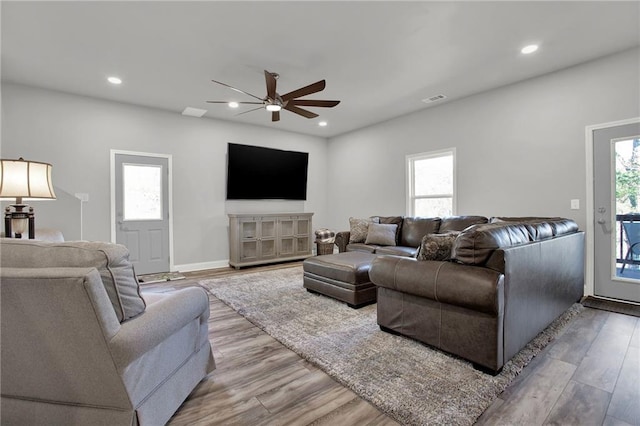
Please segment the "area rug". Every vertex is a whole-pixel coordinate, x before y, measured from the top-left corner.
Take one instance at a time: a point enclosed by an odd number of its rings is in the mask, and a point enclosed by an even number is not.
[[[440,424],[457,425],[471,425],[531,360],[544,347],[584,308],[577,303],[537,337],[510,361],[499,375],[493,376],[475,370],[470,363],[409,339],[383,332],[376,325],[376,304],[356,310],[330,298],[307,292],[302,286],[302,267],[298,267],[207,280],[199,282],[214,295],[270,335],[399,422],[409,425]]]

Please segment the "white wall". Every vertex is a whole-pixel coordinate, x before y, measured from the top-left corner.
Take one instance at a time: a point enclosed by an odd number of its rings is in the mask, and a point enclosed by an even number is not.
[[[329,195],[329,226],[335,229],[348,229],[348,218],[375,215],[406,215],[405,180],[405,155],[455,147],[457,155],[457,214],[468,214],[517,216],[521,215],[560,216],[576,219],[582,230],[586,228],[585,126],[640,116],[640,50],[635,49],[571,68],[424,110],[357,131],[330,139],[328,157],[331,168],[328,181]],[[570,199],[580,199],[581,210],[570,210]]]
[[[574,218],[586,230],[585,126],[640,116],[640,50],[636,49],[547,75],[434,107],[328,140],[321,138],[216,120],[185,117],[178,114],[17,85],[2,84],[2,158],[22,157],[53,163],[54,184],[68,193],[89,193],[90,201],[84,205],[84,238],[90,240],[110,240],[110,149],[173,154],[175,265],[223,264],[228,258],[227,213],[294,211],[314,212],[314,228],[347,229],[349,216],[390,215],[405,214],[405,155],[453,147],[457,149],[458,214],[507,215],[548,215]],[[308,198],[307,202],[225,202],[225,154],[228,141],[310,152]],[[570,210],[570,199],[580,198],[582,210]],[[44,217],[37,216],[39,226],[47,225]]]
[[[84,204],[84,239],[110,241],[110,149],[167,154],[173,155],[174,265],[223,265],[228,258],[228,213],[255,212],[314,212],[313,227],[326,226],[326,140],[322,138],[217,120],[185,117],[180,114],[122,104],[19,85],[2,84],[2,158],[22,158],[53,163],[53,179],[56,186],[71,194],[88,192],[90,201]],[[308,199],[304,202],[266,201],[225,202],[226,150],[230,142],[309,152]],[[46,216],[35,214],[39,226],[47,226]]]

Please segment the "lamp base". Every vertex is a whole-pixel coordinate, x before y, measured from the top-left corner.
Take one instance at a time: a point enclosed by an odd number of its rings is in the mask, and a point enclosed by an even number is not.
[[[16,204],[5,207],[5,237],[10,238],[22,238],[22,234],[28,229],[28,239],[35,239],[35,216],[33,207],[31,207],[25,204]],[[28,212],[23,210],[28,207]],[[15,211],[10,211],[12,207]]]

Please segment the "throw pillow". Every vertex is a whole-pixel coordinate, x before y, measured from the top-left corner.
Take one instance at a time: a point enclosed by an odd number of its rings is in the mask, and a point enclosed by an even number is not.
[[[365,242],[367,236],[369,224],[372,223],[379,223],[379,218],[375,218],[361,219],[351,217],[349,220],[350,226],[350,230],[349,243],[361,243]]]
[[[460,232],[449,232],[441,234],[426,234],[423,238],[416,257],[420,261],[432,260],[439,261],[445,261],[450,259],[452,247],[459,233]]]
[[[398,225],[394,224],[381,224],[371,223],[368,228],[368,233],[365,242],[368,246],[370,244],[375,245],[392,246],[396,246],[396,232]]]

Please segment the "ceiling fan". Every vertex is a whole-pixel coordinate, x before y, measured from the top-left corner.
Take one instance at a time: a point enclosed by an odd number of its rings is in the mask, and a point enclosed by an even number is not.
[[[250,101],[236,102],[239,104],[247,104],[260,105],[259,107],[237,114],[240,115],[260,109],[264,108],[272,113],[272,122],[280,121],[280,110],[284,109],[310,119],[319,116],[315,113],[299,107],[301,106],[312,107],[324,107],[329,108],[338,105],[341,101],[331,100],[321,100],[299,99],[298,98],[322,91],[326,85],[325,79],[320,81],[287,93],[283,95],[276,93],[276,84],[279,74],[264,70],[267,90],[267,95],[263,98],[254,95],[221,82],[212,79],[213,82],[224,86],[257,99],[259,101]],[[205,101],[208,103],[223,103],[228,104],[231,102],[225,101]]]

